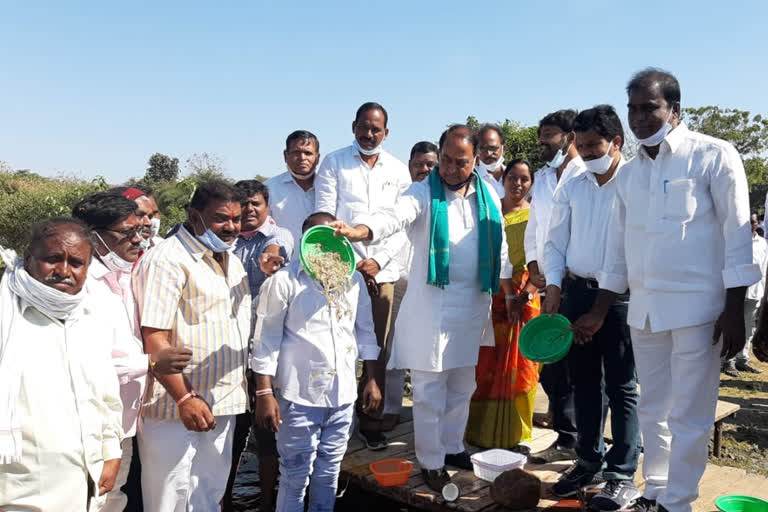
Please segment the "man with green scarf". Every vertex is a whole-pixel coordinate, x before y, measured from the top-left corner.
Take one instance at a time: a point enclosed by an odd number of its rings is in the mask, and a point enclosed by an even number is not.
[[[508,296],[512,296],[512,271],[501,221],[500,200],[496,192],[479,178],[476,170],[477,140],[470,128],[464,125],[453,125],[440,137],[439,164],[424,181],[415,183],[400,197],[392,209],[354,219],[356,226],[352,227],[340,221],[330,224],[337,228],[337,235],[346,236],[353,241],[371,241],[386,237],[405,228],[413,245],[413,260],[408,288],[401,306],[403,313],[397,319],[393,346],[388,366],[394,369],[410,369],[414,391],[414,421],[415,449],[426,485],[438,491],[450,481],[445,464],[471,471],[472,465],[463,443],[471,396],[475,389],[475,371],[480,345],[494,345],[491,317],[491,296],[501,287]]]

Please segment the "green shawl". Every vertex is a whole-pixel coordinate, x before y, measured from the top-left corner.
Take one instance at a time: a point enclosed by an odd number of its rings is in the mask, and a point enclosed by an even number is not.
[[[481,290],[490,294],[498,293],[501,262],[500,258],[502,235],[502,225],[499,211],[484,182],[476,170],[473,170],[478,208],[478,221],[479,239],[478,250],[479,272],[478,278]],[[439,175],[439,167],[435,167],[428,177],[430,189],[431,207],[429,258],[427,284],[443,288],[449,283],[450,245],[447,205],[442,181]]]

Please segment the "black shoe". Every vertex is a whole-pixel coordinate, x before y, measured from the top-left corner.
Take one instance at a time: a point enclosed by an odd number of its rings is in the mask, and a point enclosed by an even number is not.
[[[740,374],[736,367],[734,363],[726,363],[722,365],[721,372],[733,378],[739,378]]]
[[[578,464],[577,464],[560,477],[560,479],[552,486],[552,491],[556,496],[564,498],[577,494],[581,489],[596,488],[605,483],[605,480],[595,473],[588,471]]]
[[[608,480],[600,492],[590,500],[590,507],[599,511],[614,511],[626,509],[638,499],[641,495],[632,480]]]
[[[445,468],[430,470],[422,468],[421,473],[424,481],[429,488],[438,493],[442,492],[443,487],[451,481],[450,477]]]
[[[365,442],[367,448],[372,451],[378,451],[386,449],[388,445],[387,439],[381,432],[377,431],[368,431],[358,430],[358,434],[361,439]]]
[[[737,371],[755,374],[759,374],[763,373],[763,371],[746,363],[736,363],[735,367]]]
[[[664,510],[664,512],[667,512],[663,506],[657,505],[656,500],[650,500],[644,497],[639,497],[629,510],[632,512],[657,512],[657,507]]]
[[[469,454],[466,450],[462,452],[455,454],[446,454],[444,460],[445,464],[456,467],[460,469],[469,470],[473,470],[473,465]]]
[[[544,450],[532,454],[528,461],[533,464],[546,464],[561,461],[569,461],[578,459],[574,449],[562,447],[555,443]]]
[[[519,444],[510,448],[510,451],[521,454],[527,456],[531,454],[531,447],[525,444]]]

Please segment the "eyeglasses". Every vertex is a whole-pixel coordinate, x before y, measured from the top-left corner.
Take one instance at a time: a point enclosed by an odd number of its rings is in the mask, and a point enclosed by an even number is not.
[[[502,148],[499,146],[488,146],[482,145],[478,147],[479,152],[492,153],[494,153],[500,150]]]
[[[144,230],[144,226],[140,226],[132,229],[122,230],[116,230],[105,228],[102,230],[115,233],[119,235],[124,239],[131,239],[135,236],[142,237],[142,233]]]

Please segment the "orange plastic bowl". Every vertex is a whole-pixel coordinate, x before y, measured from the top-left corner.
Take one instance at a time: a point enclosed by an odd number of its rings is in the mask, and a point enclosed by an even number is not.
[[[379,484],[385,487],[402,485],[406,484],[413,469],[413,463],[405,459],[399,458],[392,458],[377,461],[370,464],[369,467]]]

